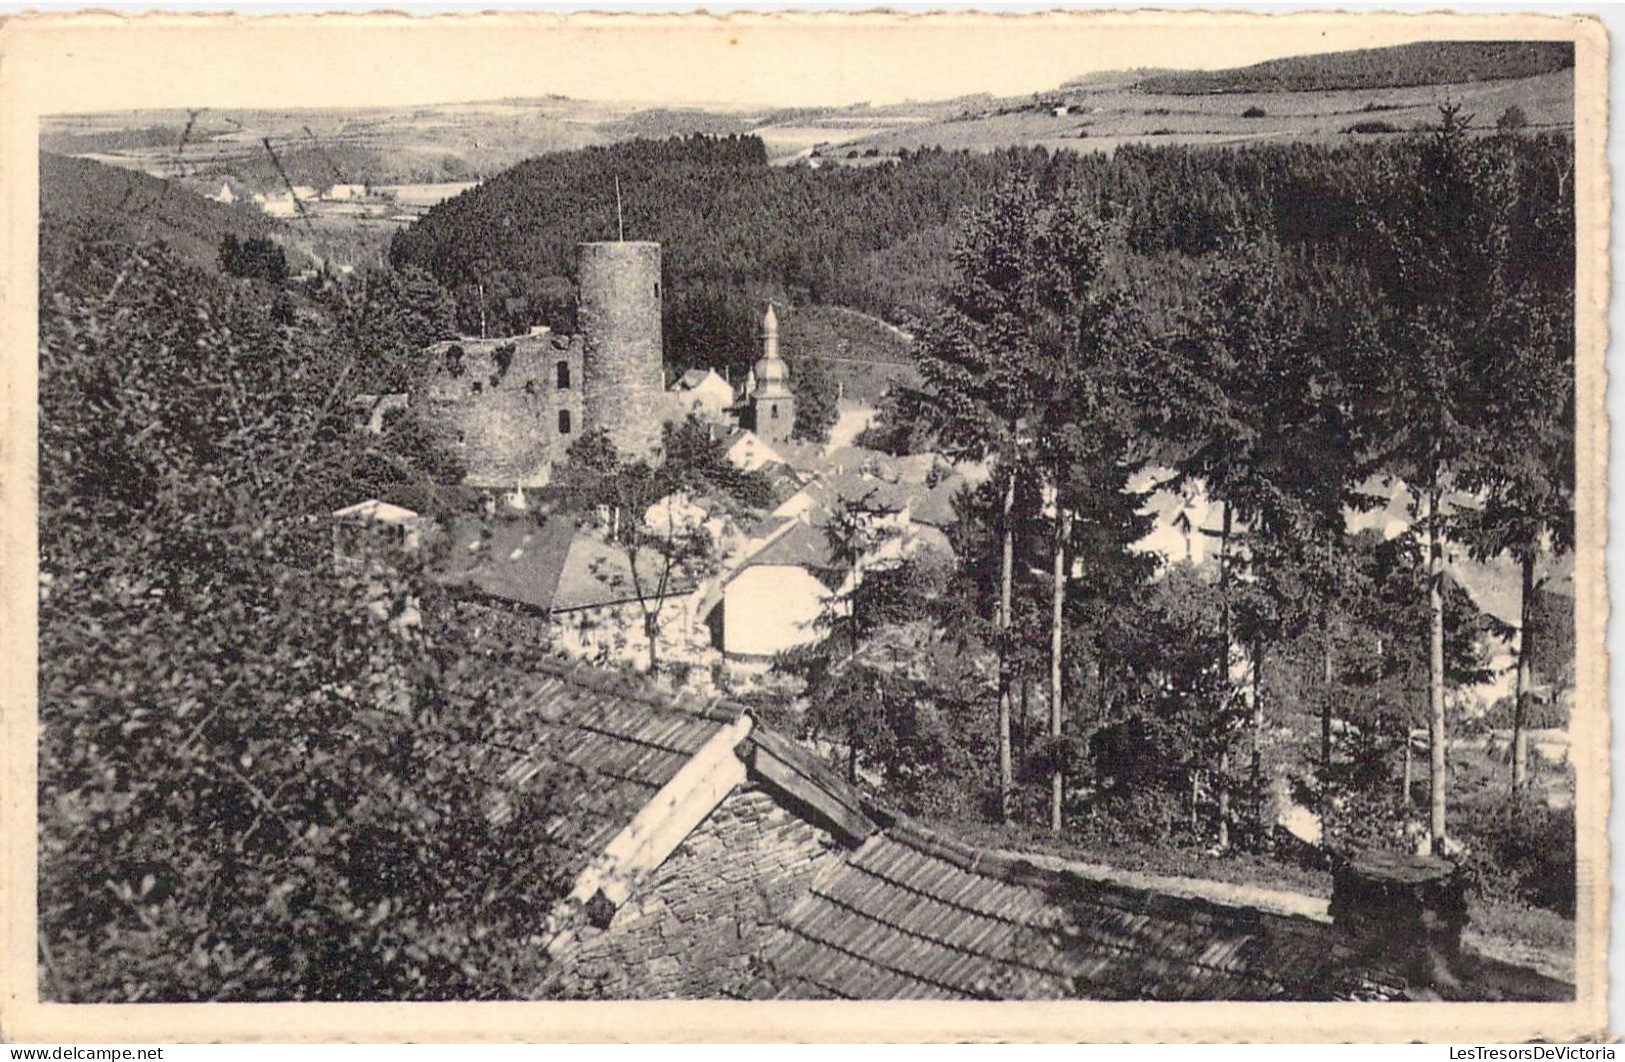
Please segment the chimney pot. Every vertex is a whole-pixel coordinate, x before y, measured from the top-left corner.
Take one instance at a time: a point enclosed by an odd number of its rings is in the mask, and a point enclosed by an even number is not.
[[[1333,893],[1329,911],[1335,924],[1373,943],[1381,954],[1400,965],[1412,987],[1433,990],[1458,987],[1460,982],[1452,970],[1459,967],[1462,930],[1467,922],[1466,882],[1458,867],[1440,858],[1381,851],[1368,851],[1337,862],[1333,869]]]

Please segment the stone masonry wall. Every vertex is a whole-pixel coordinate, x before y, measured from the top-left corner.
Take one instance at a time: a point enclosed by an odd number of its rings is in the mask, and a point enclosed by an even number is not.
[[[483,340],[467,339],[437,344],[429,349],[432,374],[420,383],[413,400],[464,460],[470,485],[511,488],[517,483],[536,486],[546,482],[549,465],[561,459],[571,442],[584,430],[583,345],[581,338],[542,334]],[[569,432],[562,432],[561,412],[568,417]]]
[[[821,869],[840,858],[841,848],[825,832],[778,806],[765,792],[748,785],[734,791],[633,894],[604,931],[588,930],[558,957],[552,985],[566,996],[577,998],[748,998],[758,993],[753,961],[785,910],[794,903]]]

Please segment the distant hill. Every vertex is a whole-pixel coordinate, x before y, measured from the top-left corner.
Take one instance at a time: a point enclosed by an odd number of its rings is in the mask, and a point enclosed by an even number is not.
[[[884,392],[896,382],[918,387],[920,381],[912,359],[913,340],[907,333],[877,317],[840,306],[805,305],[787,311],[783,319],[782,347],[785,358],[793,361],[808,357],[818,360],[831,378],[841,383],[844,396],[876,404]]]
[[[80,154],[114,152],[141,148],[165,148],[173,150],[182,138],[182,129],[171,125],[150,125],[134,128],[82,133],[55,131],[48,128],[42,131],[40,139],[40,150],[64,154]]]
[[[218,248],[227,233],[242,238],[279,235],[282,227],[250,206],[222,204],[190,192],[178,184],[125,169],[103,165],[92,160],[42,153],[40,159],[40,206],[42,227],[55,226],[134,242],[163,241],[195,263],[212,270],[218,268]]]
[[[1143,78],[1133,86],[1138,92],[1181,95],[1383,89],[1435,84],[1453,84],[1526,78],[1573,67],[1575,54],[1571,42],[1439,41],[1285,58],[1229,70],[1174,72]]]

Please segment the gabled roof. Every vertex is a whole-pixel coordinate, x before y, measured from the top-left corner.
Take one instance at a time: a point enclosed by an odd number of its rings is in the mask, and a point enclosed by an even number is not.
[[[334,518],[344,520],[367,520],[390,524],[406,525],[426,520],[419,513],[411,509],[389,503],[377,498],[373,498],[335,510],[332,514]]]
[[[626,550],[585,532],[578,531],[572,540],[559,580],[553,602],[553,611],[567,611],[638,599],[640,587],[645,598],[682,596],[693,591],[696,585],[694,580],[681,572],[673,571],[662,588],[660,584],[664,559],[652,550],[640,550],[637,560],[638,581],[634,583],[632,558]]]
[[[787,464],[798,471],[815,471],[819,469],[826,444],[793,439],[781,442],[777,448]]]
[[[691,391],[713,379],[732,394],[732,386],[711,368],[691,368],[682,374],[673,384],[671,390],[676,391]]]
[[[1406,963],[1384,950],[1386,940],[1316,918],[1279,913],[1155,887],[1144,874],[1130,884],[953,842],[878,808],[798,743],[757,723],[739,706],[672,698],[641,682],[586,669],[545,665],[507,678],[500,694],[487,699],[492,732],[479,748],[491,783],[483,809],[497,823],[517,814],[545,814],[549,869],[575,883],[544,923],[560,984],[590,986],[594,978],[569,975],[574,964],[623,959],[618,994],[694,996],[723,983],[734,994],[746,981],[714,976],[719,962],[746,957],[750,995],[786,998],[929,999],[1355,1000],[1407,998]],[[1459,970],[1461,999],[1572,999],[1573,988],[1522,969],[1465,955]],[[705,953],[661,951],[658,970],[627,965],[641,947],[669,938],[706,941]],[[726,830],[707,832],[706,822],[732,799]],[[727,925],[725,942],[697,927]]]
[[[440,576],[445,582],[470,586],[485,594],[545,612],[553,611],[555,596],[577,528],[566,519],[550,519],[538,525],[531,519],[515,519],[480,521],[465,518],[452,527],[450,549]]]
[[[627,551],[575,526],[567,517],[554,516],[538,524],[532,519],[462,520],[452,530],[452,543],[439,578],[447,584],[471,586],[483,593],[539,611],[555,613],[635,601],[638,596]],[[663,560],[651,551],[641,551],[637,566],[645,596],[655,595]],[[696,585],[690,577],[673,575],[661,596],[672,597],[690,593]]]
[[[827,474],[806,487],[814,514],[831,514],[841,505],[860,505],[868,511],[881,512],[900,512],[910,505],[912,491],[906,486],[854,472]]]
[[[827,531],[821,526],[817,526],[795,519],[789,530],[775,538],[745,562],[739,570],[755,567],[783,566],[804,568],[813,571],[827,571],[835,565]]]
[[[738,713],[712,703],[660,695],[643,683],[583,667],[543,664],[526,673],[506,674],[500,694],[485,706],[494,734],[479,749],[490,784],[483,810],[492,822],[503,822],[534,796],[550,818],[546,833],[554,868],[572,876],[584,869],[710,739],[733,722]]]

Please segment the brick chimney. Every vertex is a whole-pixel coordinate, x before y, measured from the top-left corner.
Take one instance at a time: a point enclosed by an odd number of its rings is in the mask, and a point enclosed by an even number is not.
[[[1461,986],[1458,976],[1462,931],[1467,922],[1466,883],[1457,866],[1439,858],[1371,850],[1336,862],[1333,868],[1333,893],[1329,911],[1335,924],[1374,944],[1379,954],[1401,969],[1412,988],[1446,993]]]

